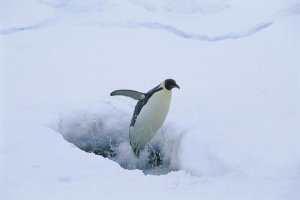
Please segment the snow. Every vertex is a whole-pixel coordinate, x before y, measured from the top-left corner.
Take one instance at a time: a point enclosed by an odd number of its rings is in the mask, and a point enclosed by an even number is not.
[[[143,199],[273,199],[300,199],[300,60],[299,56],[300,44],[300,0],[281,1],[277,0],[256,1],[218,0],[165,0],[161,1],[135,0],[90,0],[86,1],[72,0],[30,0],[25,2],[20,0],[7,1],[2,0],[0,8],[0,111],[0,199],[131,199],[137,197]],[[166,78],[174,78],[182,89],[173,92],[172,104],[166,122],[151,144],[161,150],[164,166],[149,167],[147,151],[143,153],[139,159],[134,156],[128,143],[128,127],[136,101],[123,97],[109,97],[110,91],[125,88],[146,92]],[[99,147],[112,147],[116,156],[107,158],[86,152]]]

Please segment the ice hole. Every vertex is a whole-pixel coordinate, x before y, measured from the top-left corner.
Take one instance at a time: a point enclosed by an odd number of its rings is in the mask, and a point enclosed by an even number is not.
[[[91,110],[87,109],[82,109],[62,114],[58,123],[55,129],[69,142],[72,143],[85,152],[92,153],[102,156],[118,163],[122,167],[129,170],[136,169],[142,170],[145,174],[162,175],[177,170],[177,156],[176,152],[179,144],[178,140],[174,138],[170,140],[169,136],[175,130],[171,124],[165,124],[152,140],[151,140],[146,148],[140,152],[139,157],[135,156],[129,143],[129,135],[128,131],[131,117],[130,109],[121,110],[116,108],[110,104],[101,105],[101,108]]]

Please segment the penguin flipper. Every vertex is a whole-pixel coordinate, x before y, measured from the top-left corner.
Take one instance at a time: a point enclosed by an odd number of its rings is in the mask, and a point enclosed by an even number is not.
[[[136,100],[141,100],[145,99],[145,94],[137,91],[131,90],[117,90],[112,92],[111,92],[110,96],[120,95],[130,97]]]

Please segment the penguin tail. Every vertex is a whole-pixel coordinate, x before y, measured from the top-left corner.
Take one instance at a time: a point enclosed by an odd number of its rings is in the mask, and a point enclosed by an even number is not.
[[[138,158],[140,153],[140,147],[139,149],[138,145],[132,144],[131,140],[130,143],[130,144],[133,150],[134,153]]]
[[[135,148],[134,150],[133,148],[134,154],[138,157],[139,157],[140,151],[140,149],[139,148]]]

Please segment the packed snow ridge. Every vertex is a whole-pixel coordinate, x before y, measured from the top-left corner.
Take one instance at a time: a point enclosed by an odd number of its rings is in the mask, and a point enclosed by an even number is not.
[[[248,37],[261,31],[269,27],[281,18],[290,15],[298,15],[300,12],[300,4],[298,4],[290,7],[279,10],[267,19],[250,27],[243,30],[238,30],[234,32],[230,32],[217,35],[213,35],[197,33],[193,33],[179,28],[175,25],[152,21],[138,21],[129,18],[127,21],[119,21],[105,22],[99,21],[91,23],[87,20],[84,24],[89,24],[96,25],[102,28],[112,27],[135,28],[154,29],[168,32],[176,35],[182,38],[203,41],[213,42]],[[66,11],[74,13],[86,12],[94,9],[100,6],[98,11],[105,12],[106,9],[111,9],[112,5],[116,6],[116,4],[111,4],[105,1],[101,2],[94,1],[95,5],[90,3],[86,5],[76,1],[70,5],[68,1],[42,1],[46,4],[52,6],[57,9],[63,9],[66,13]],[[34,24],[26,26],[13,27],[0,30],[0,35],[5,35],[25,31],[35,30],[47,27],[58,23],[58,17],[51,17],[53,18],[48,18]],[[177,5],[179,1],[175,4],[171,1],[167,1],[162,6],[164,12],[176,11],[177,14],[188,13],[190,14],[196,12],[197,5],[193,2],[193,6],[185,7],[179,6],[182,4]],[[154,3],[149,1],[136,1],[132,0],[132,3],[143,7],[147,10],[152,12],[156,10],[158,6]],[[197,8],[198,12],[206,13],[215,12],[225,9],[228,6],[224,6],[222,0],[220,5],[212,5],[208,8]],[[183,8],[187,9],[184,11],[180,10]]]

